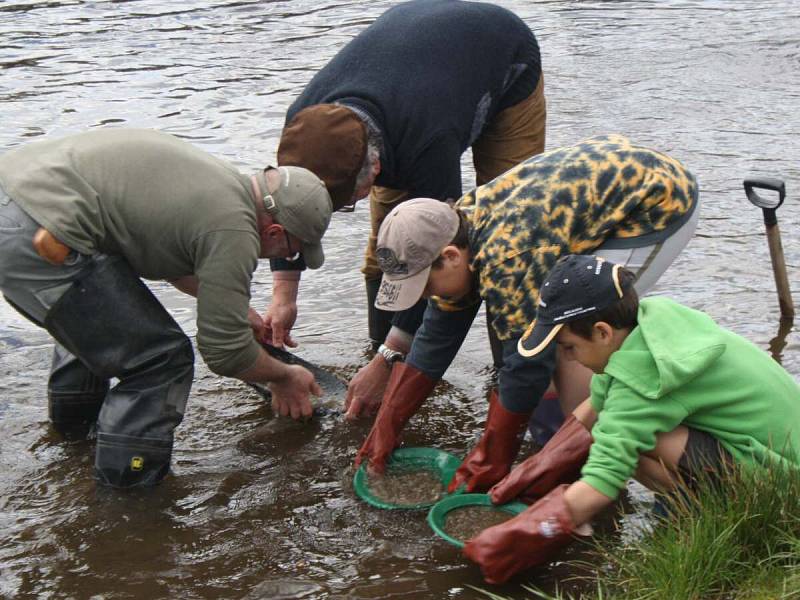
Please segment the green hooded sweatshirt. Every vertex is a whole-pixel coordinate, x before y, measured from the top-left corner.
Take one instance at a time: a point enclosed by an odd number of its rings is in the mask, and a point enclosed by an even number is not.
[[[657,433],[673,431],[680,424],[712,434],[738,463],[757,465],[770,461],[797,465],[800,447],[800,385],[765,352],[740,336],[720,327],[708,315],[683,306],[667,298],[649,298],[641,301],[638,313],[638,326],[633,329],[618,350],[612,354],[603,374],[593,376],[591,388],[591,402],[599,417],[592,430],[593,442],[588,459],[582,470],[582,480],[608,497],[615,498],[634,473],[641,454],[654,449]]]

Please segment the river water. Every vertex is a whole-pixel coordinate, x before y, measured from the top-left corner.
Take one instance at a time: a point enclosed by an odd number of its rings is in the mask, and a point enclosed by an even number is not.
[[[0,302],[0,595],[11,598],[478,598],[479,572],[427,529],[423,514],[373,510],[353,497],[350,464],[369,423],[350,425],[328,416],[305,425],[274,418],[257,393],[237,381],[218,378],[199,363],[186,419],[178,431],[172,474],[157,490],[123,493],[97,488],[91,478],[92,448],[88,442],[62,442],[47,426],[45,391],[51,342]],[[800,376],[798,328],[779,327],[779,312],[760,212],[745,200],[741,180],[749,173],[785,179],[789,197],[778,213],[791,283],[800,276],[800,31],[800,4],[792,0],[623,1],[507,0],[498,2],[522,16],[541,40],[548,104],[548,149],[614,131],[678,157],[699,177],[703,209],[697,235],[655,290],[702,310],[774,354],[795,377]],[[98,127],[152,127],[176,134],[248,170],[273,162],[285,109],[315,72],[347,41],[395,2],[375,1],[140,0],[136,1],[2,0],[0,10],[0,151],[42,136],[55,136]],[[369,220],[366,205],[349,214],[336,214],[326,240],[326,266],[303,277],[297,334],[300,355],[346,377],[367,361],[366,311],[359,268]],[[405,442],[464,454],[480,432],[491,373],[482,327],[475,327],[444,383],[408,428]],[[157,282],[152,287],[189,334],[194,334],[193,303]],[[519,597],[525,581],[551,588],[565,573],[542,568],[496,590]],[[270,270],[263,264],[255,279],[254,305],[264,309],[270,296]],[[465,190],[475,179],[465,155]]]

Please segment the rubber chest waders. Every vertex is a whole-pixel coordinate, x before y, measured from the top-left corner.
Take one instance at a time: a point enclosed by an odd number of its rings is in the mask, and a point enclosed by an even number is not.
[[[44,326],[63,347],[101,381],[117,378],[118,382],[106,395],[98,414],[95,474],[101,483],[117,487],[129,487],[156,484],[169,470],[175,427],[181,422],[193,377],[193,352],[189,339],[122,257],[102,255],[94,258],[47,314]]]

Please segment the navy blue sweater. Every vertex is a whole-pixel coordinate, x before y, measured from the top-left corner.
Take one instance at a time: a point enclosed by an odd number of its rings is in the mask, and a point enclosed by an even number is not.
[[[506,9],[491,4],[453,0],[415,0],[391,8],[352,40],[317,73],[288,111],[287,122],[301,109],[315,104],[336,103],[353,106],[367,112],[381,131],[384,144],[380,173],[375,184],[410,192],[411,197],[458,198],[461,194],[460,156],[478,137],[486,125],[498,112],[523,100],[533,92],[541,73],[539,48],[533,33],[521,19]]]

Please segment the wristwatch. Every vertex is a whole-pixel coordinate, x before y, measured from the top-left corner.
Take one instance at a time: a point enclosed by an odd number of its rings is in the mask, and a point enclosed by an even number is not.
[[[381,344],[376,352],[383,357],[389,366],[391,366],[396,362],[402,362],[405,358],[405,354],[401,352],[393,350],[388,347],[384,344]]]

